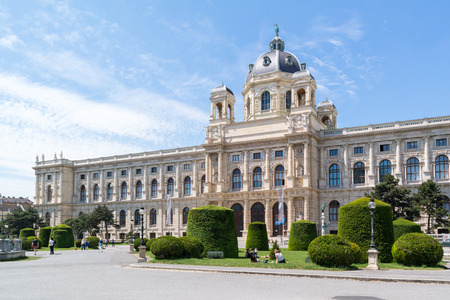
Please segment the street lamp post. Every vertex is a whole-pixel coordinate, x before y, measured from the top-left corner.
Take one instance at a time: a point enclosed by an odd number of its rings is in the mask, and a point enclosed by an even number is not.
[[[376,204],[373,198],[371,198],[369,203],[368,206],[370,211],[371,219],[371,240],[370,247],[368,251],[368,266],[365,268],[368,270],[379,270],[380,268],[378,265],[378,252],[375,246],[374,237],[374,216],[376,205]]]
[[[134,249],[133,236],[133,220],[131,217],[130,222],[130,235],[131,233],[130,239],[130,243],[129,248],[130,246],[129,253],[134,253]]]
[[[144,262],[148,261],[147,260],[145,256],[146,245],[144,243],[144,216],[145,210],[142,206],[139,211],[141,224],[141,242],[139,247],[139,256],[138,263]]]

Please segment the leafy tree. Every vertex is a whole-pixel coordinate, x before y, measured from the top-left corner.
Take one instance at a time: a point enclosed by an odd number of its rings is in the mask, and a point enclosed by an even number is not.
[[[420,212],[418,207],[414,205],[414,201],[409,197],[410,190],[405,188],[401,188],[398,186],[399,180],[390,174],[388,172],[383,178],[383,182],[381,182],[374,187],[372,193],[366,193],[365,196],[377,199],[389,204],[392,208],[393,220],[397,219],[402,218],[412,221],[420,216]]]
[[[75,235],[78,236],[83,233],[88,231],[91,236],[99,231],[98,224],[98,223],[92,216],[92,214],[83,214],[76,218],[71,218],[64,221],[64,224],[68,225],[72,228]]]
[[[23,210],[19,208],[14,209],[10,214],[6,215],[2,225],[3,227],[6,223],[8,226],[8,232],[13,235],[18,236],[21,229],[26,228],[34,228],[34,223],[39,227],[47,225],[43,222],[43,218],[40,217],[38,211],[33,207],[28,207],[27,209]]]
[[[105,230],[106,236],[108,236],[108,225],[112,225],[113,227],[118,228],[120,227],[116,222],[114,217],[113,210],[108,209],[105,204],[104,206],[97,206],[91,214],[92,217],[97,226],[103,222]]]
[[[421,207],[421,211],[427,215],[427,233],[430,233],[430,229],[439,227],[444,226],[448,226],[450,223],[446,217],[448,216],[448,213],[444,206],[443,200],[439,186],[434,182],[429,179],[422,183],[418,188],[418,192],[413,196],[415,201],[417,205]],[[434,218],[433,227],[431,222]]]

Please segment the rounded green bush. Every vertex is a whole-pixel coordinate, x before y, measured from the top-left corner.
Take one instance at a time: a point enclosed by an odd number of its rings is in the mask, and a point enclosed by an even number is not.
[[[162,236],[155,239],[155,240],[151,245],[151,251],[155,256],[156,258],[161,259],[174,259],[182,257],[185,250],[182,242],[178,238],[171,236]]]
[[[146,243],[146,251],[150,251],[152,243],[157,239],[153,238],[152,239],[148,239]]]
[[[81,239],[77,239],[76,241],[75,239],[75,247],[80,248],[81,248],[81,242],[82,240]]]
[[[32,250],[32,241],[27,238],[22,238],[22,250],[23,250],[27,251]]]
[[[367,197],[358,199],[352,202],[340,207],[339,212],[338,234],[348,241],[353,242],[360,246],[363,253],[363,260],[367,261],[367,252],[370,246],[371,240],[371,217],[368,205],[370,198]],[[394,242],[392,215],[392,209],[390,205],[378,200],[374,200],[377,204],[374,215],[374,226],[375,242],[376,248],[379,252],[379,257],[381,262],[387,263],[392,261],[392,256],[391,249]]]
[[[56,245],[56,247],[61,248],[69,248],[74,246],[74,237],[72,228],[69,226],[64,224],[60,224],[60,225],[53,227],[50,235],[54,237],[55,241],[56,239],[54,232],[58,230],[62,230],[67,232],[67,234],[61,239],[62,234],[59,234],[60,238],[59,236],[60,241]]]
[[[42,245],[42,241],[38,238],[37,239],[39,244],[38,249],[41,249]],[[26,238],[32,242],[33,241],[35,237],[34,236]]]
[[[355,243],[351,242],[348,242],[350,245],[354,254],[354,263],[364,263],[365,261],[363,259],[364,256],[362,251],[360,247]]]
[[[204,246],[200,240],[192,237],[185,236],[183,237],[179,237],[179,239],[182,243],[184,247],[185,251],[183,255],[184,256],[190,258],[201,258],[204,250]]]
[[[411,233],[415,232],[417,233],[421,233],[421,229],[420,225],[411,221],[403,219],[398,219],[394,221],[393,222],[394,240],[396,241],[398,238],[407,233]]]
[[[134,243],[133,241],[135,251],[139,251],[139,250],[138,246],[139,247],[141,242],[141,238],[138,238],[134,240]],[[144,244],[145,246],[148,240],[147,238],[144,238]],[[150,250],[150,248],[147,248],[147,245],[146,247],[146,251]]]
[[[394,244],[392,248],[392,254],[396,262],[408,266],[420,266],[424,265],[429,266],[435,266],[443,259],[443,247],[437,240],[423,233],[408,233],[401,236]]]
[[[301,220],[291,224],[289,238],[288,250],[299,251],[306,251],[309,245],[317,236],[317,232],[316,223],[305,220]]]
[[[204,247],[204,256],[209,251],[223,251],[226,258],[234,258],[238,257],[238,245],[235,228],[234,211],[230,209],[213,205],[191,209],[188,213],[187,236],[193,237],[199,239],[202,243]]]
[[[34,237],[35,235],[35,230],[32,228],[23,228],[25,229],[21,229],[19,234],[19,238],[23,238]]]
[[[96,249],[98,249],[99,245],[99,238],[95,236],[91,236],[86,238],[89,243],[89,248]]]
[[[263,250],[264,251],[269,250],[267,231],[266,224],[262,222],[254,222],[249,224],[246,242],[246,249],[251,248],[253,249],[256,248],[259,250]]]
[[[43,245],[47,246],[49,244],[50,236],[52,228],[53,227],[48,226],[40,228],[39,233],[39,239],[41,239],[43,244]]]
[[[310,244],[308,248],[308,254],[313,262],[319,265],[329,267],[348,267],[352,265],[355,261],[354,252],[351,245],[345,239],[340,236],[336,235],[323,235],[313,240]]]

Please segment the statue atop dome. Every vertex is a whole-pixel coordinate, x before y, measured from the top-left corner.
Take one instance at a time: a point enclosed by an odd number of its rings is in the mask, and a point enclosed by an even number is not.
[[[274,22],[274,27],[277,38],[279,35],[279,29],[278,25]]]

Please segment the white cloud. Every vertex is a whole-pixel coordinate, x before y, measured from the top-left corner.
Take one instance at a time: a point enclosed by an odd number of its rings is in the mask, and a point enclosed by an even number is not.
[[[5,47],[9,49],[14,49],[16,45],[22,45],[23,43],[23,41],[17,36],[13,34],[8,34],[0,38],[0,47]]]
[[[336,26],[331,26],[321,25],[315,26],[313,30],[316,32],[328,33],[333,34],[342,35],[352,40],[358,40],[362,38],[364,34],[363,30],[361,29],[362,25],[361,24],[356,18],[352,18],[347,22],[343,24]]]

